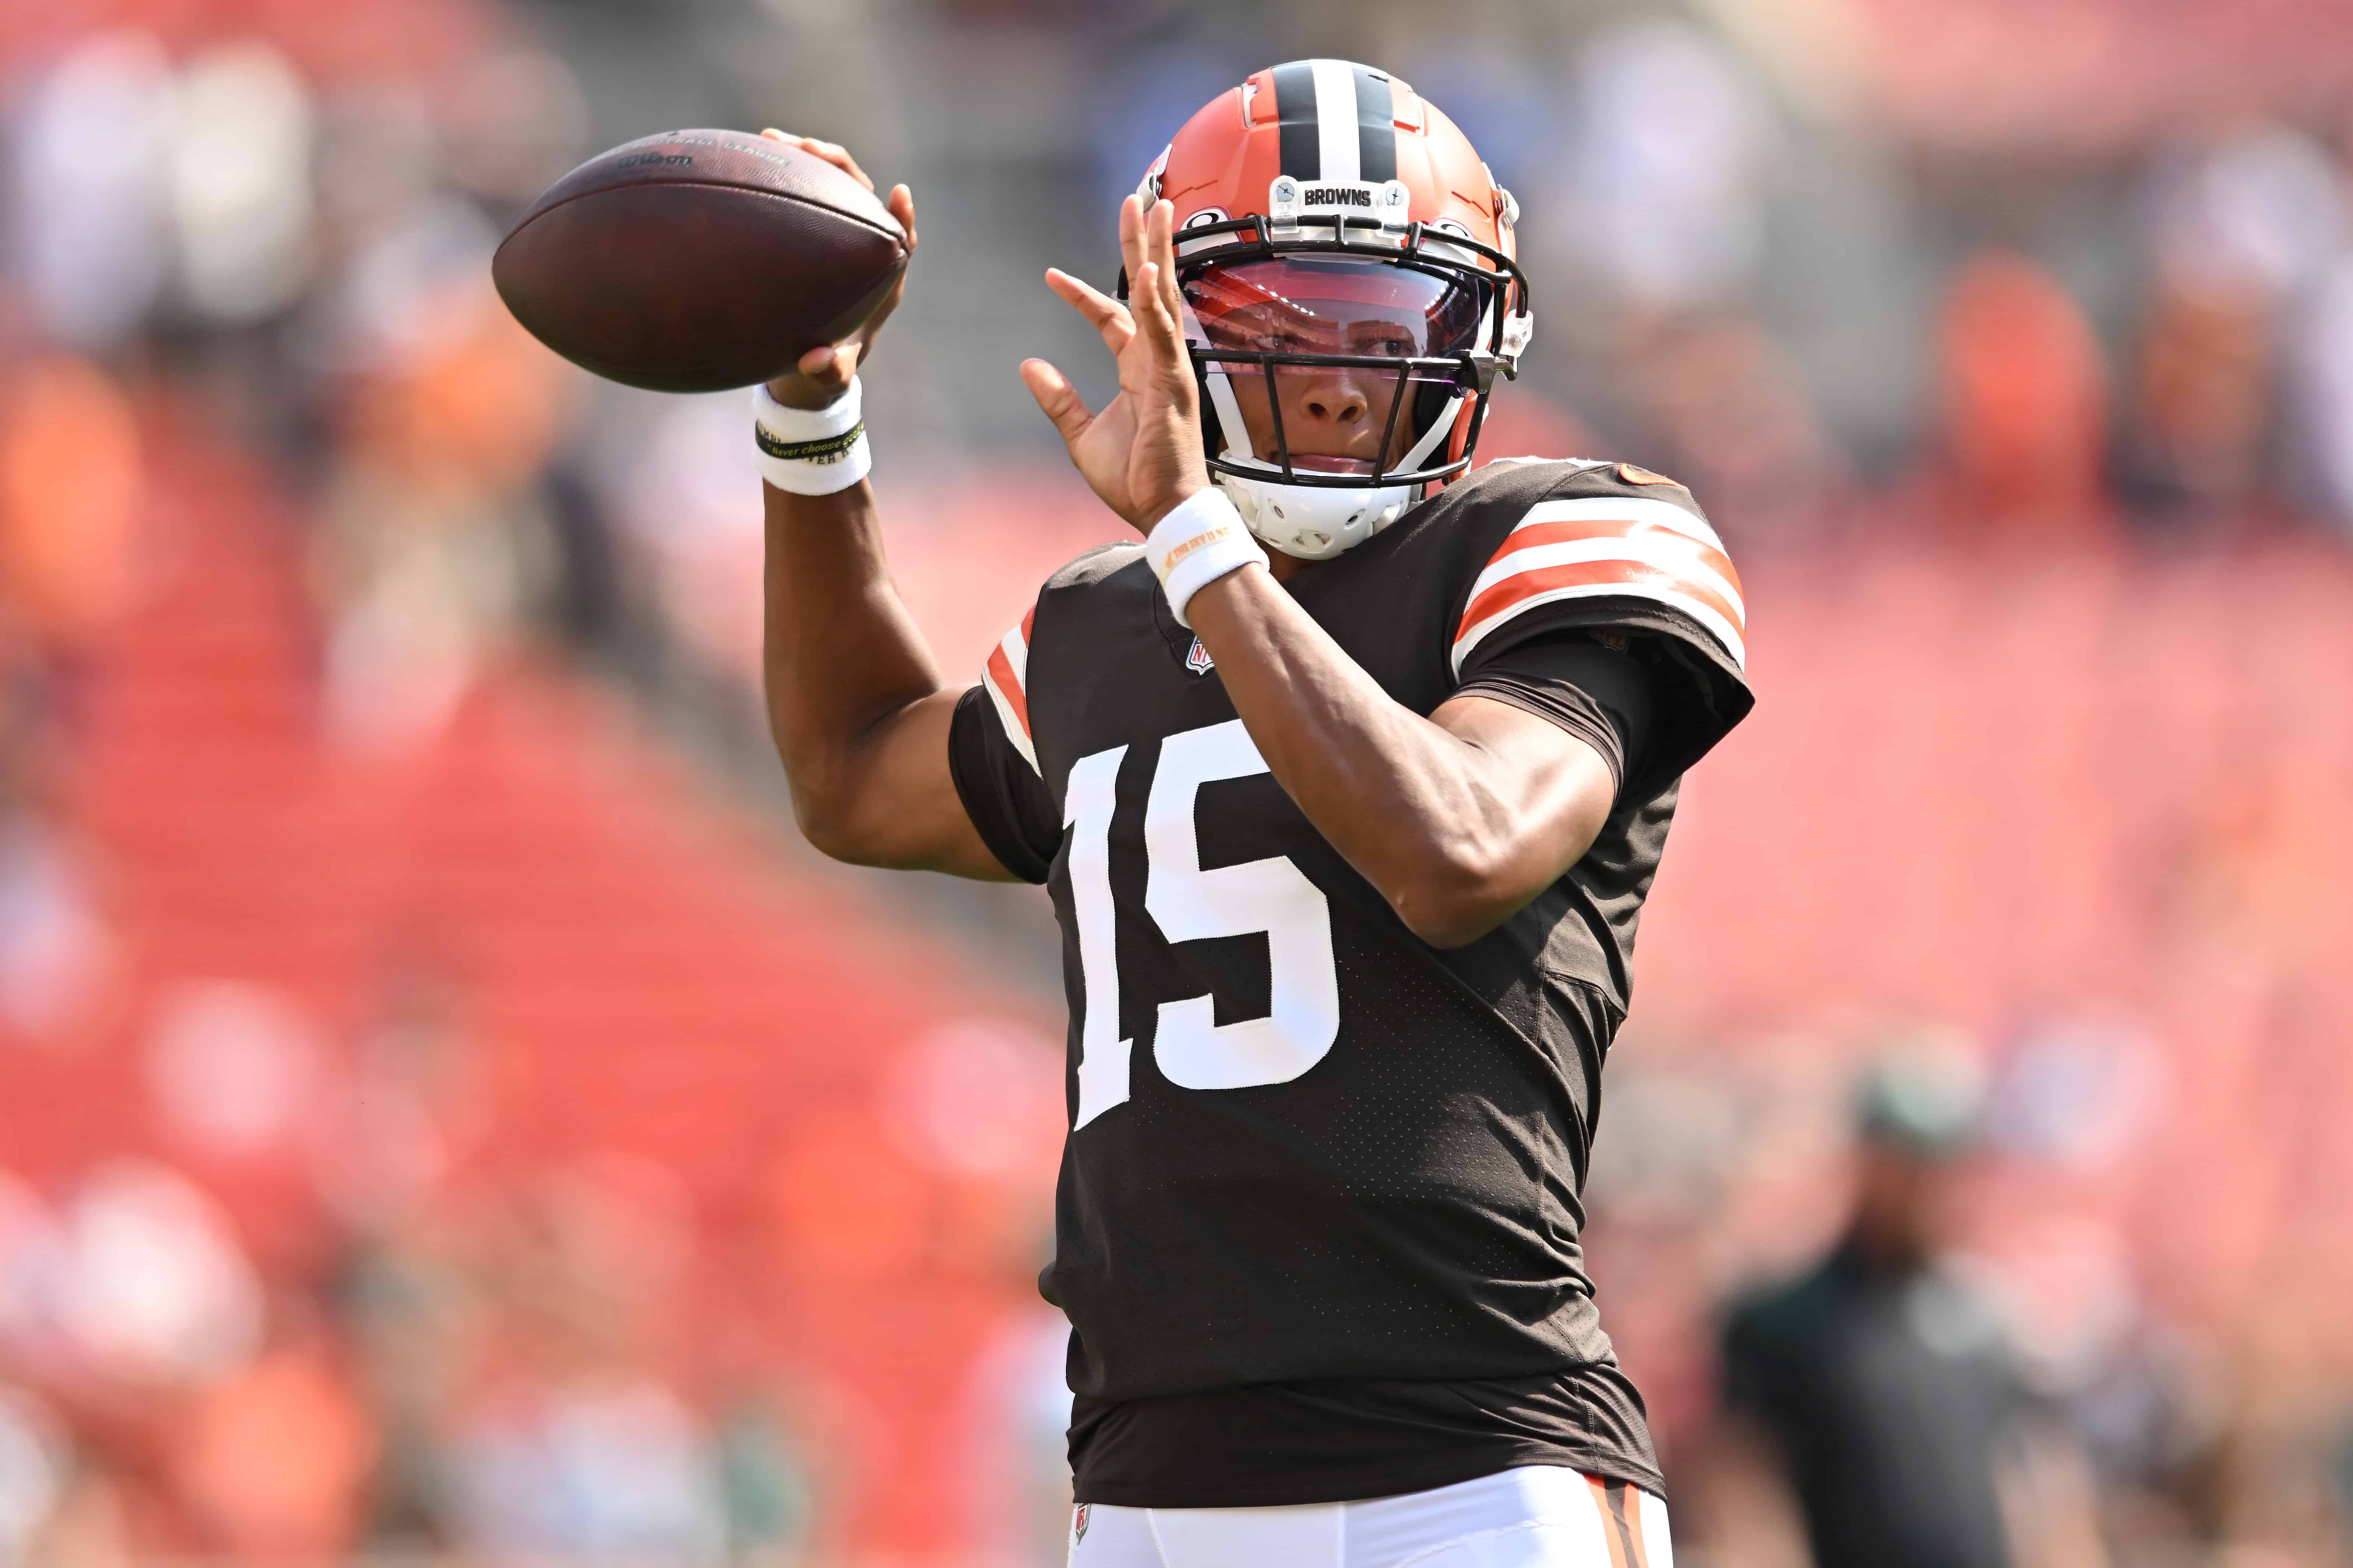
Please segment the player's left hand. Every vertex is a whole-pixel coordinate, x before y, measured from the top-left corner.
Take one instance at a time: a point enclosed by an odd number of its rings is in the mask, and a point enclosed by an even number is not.
[[[842,342],[813,348],[803,354],[793,371],[768,383],[769,395],[785,407],[815,410],[826,407],[845,395],[860,364],[871,356],[877,333],[897,307],[906,289],[906,274],[904,269],[890,292],[852,335]],[[761,135],[801,149],[850,175],[872,193],[875,184],[844,146],[770,128]],[[914,206],[910,188],[902,183],[892,189],[884,203],[904,233],[907,255],[911,259],[917,243]]]
[[[1133,309],[1057,269],[1046,273],[1047,285],[1094,325],[1117,361],[1120,390],[1101,411],[1091,414],[1063,373],[1043,360],[1030,359],[1019,367],[1024,381],[1065,441],[1074,464],[1101,500],[1138,530],[1146,532],[1162,516],[1208,483],[1198,413],[1198,388],[1182,334],[1173,247],[1174,207],[1163,201],[1145,208],[1139,196],[1130,195],[1121,208],[1120,233]]]

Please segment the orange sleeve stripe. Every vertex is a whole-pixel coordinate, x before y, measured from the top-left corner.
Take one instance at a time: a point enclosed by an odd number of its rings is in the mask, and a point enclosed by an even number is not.
[[[991,650],[986,668],[988,679],[1019,722],[1026,737],[1031,733],[1025,690],[1017,678],[1004,648],[1000,646]]]
[[[1693,577],[1682,576],[1642,563],[1628,561],[1599,561],[1540,567],[1511,575],[1480,594],[1466,609],[1461,623],[1466,629],[1479,626],[1515,605],[1551,590],[1569,586],[1623,584],[1635,592],[1644,584],[1660,584],[1715,609],[1737,629],[1746,630],[1741,606],[1725,600],[1715,590]]]
[[[1598,539],[1641,538],[1688,550],[1696,560],[1719,574],[1737,591],[1743,586],[1729,556],[1699,540],[1646,521],[1578,518],[1553,520],[1522,525],[1511,534],[1486,564],[1490,569],[1517,552],[1549,544]]]
[[[1031,640],[1035,612],[1034,601],[1021,620],[1019,630],[1022,643],[1026,647]]]

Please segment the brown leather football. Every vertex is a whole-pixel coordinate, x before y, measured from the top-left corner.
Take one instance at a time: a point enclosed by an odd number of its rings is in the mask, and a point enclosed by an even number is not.
[[[492,261],[494,285],[518,321],[554,352],[602,376],[652,391],[704,392],[750,385],[782,374],[808,349],[846,337],[879,305],[906,267],[905,233],[878,198],[853,178],[797,146],[730,130],[681,130],[636,140],[587,161],[545,191],[502,241]]]

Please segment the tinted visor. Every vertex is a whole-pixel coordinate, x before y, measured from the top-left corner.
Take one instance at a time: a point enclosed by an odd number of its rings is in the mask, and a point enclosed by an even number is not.
[[[1207,267],[1180,284],[1198,326],[1194,342],[1213,350],[1276,354],[1363,355],[1403,358],[1451,357],[1473,349],[1481,314],[1479,299],[1467,280],[1377,260],[1288,256]]]
[[[1460,391],[1461,357],[1476,347],[1482,303],[1476,285],[1463,279],[1382,260],[1292,255],[1209,266],[1179,282],[1188,310],[1186,328],[1201,370],[1223,375],[1240,430],[1220,426],[1218,457],[1247,446],[1250,457],[1293,473],[1375,482],[1397,467]]]

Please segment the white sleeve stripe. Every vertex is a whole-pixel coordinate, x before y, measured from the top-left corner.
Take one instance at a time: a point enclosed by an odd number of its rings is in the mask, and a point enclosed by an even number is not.
[[[1692,537],[1722,552],[1722,541],[1710,525],[1690,510],[1660,499],[1633,497],[1591,497],[1540,502],[1531,509],[1514,531],[1550,521],[1607,520],[1648,523]]]
[[[1539,593],[1516,603],[1467,630],[1454,644],[1451,655],[1452,670],[1459,677],[1465,658],[1489,633],[1524,612],[1546,604],[1591,597],[1630,597],[1649,599],[1673,608],[1696,621],[1724,647],[1736,667],[1745,669],[1745,644],[1740,631],[1713,607],[1690,595],[1656,583],[1578,584]]]
[[[1020,628],[1018,625],[1006,634],[999,646],[1006,655],[1016,682],[1027,695],[1027,644],[1022,637]]]
[[[1353,184],[1361,178],[1357,99],[1354,67],[1347,61],[1320,58],[1310,61],[1318,129],[1319,182]]]
[[[989,697],[1006,736],[1036,773],[1042,775],[1030,737],[1025,731],[1004,692],[1000,690],[993,673],[985,671],[982,683]]]
[[[1488,566],[1473,583],[1468,598],[1472,603],[1493,585],[1525,573],[1562,564],[1622,561],[1670,573],[1715,592],[1737,612],[1745,616],[1745,603],[1737,587],[1688,551],[1669,543],[1638,537],[1634,538],[1573,541],[1528,547],[1504,554]]]

